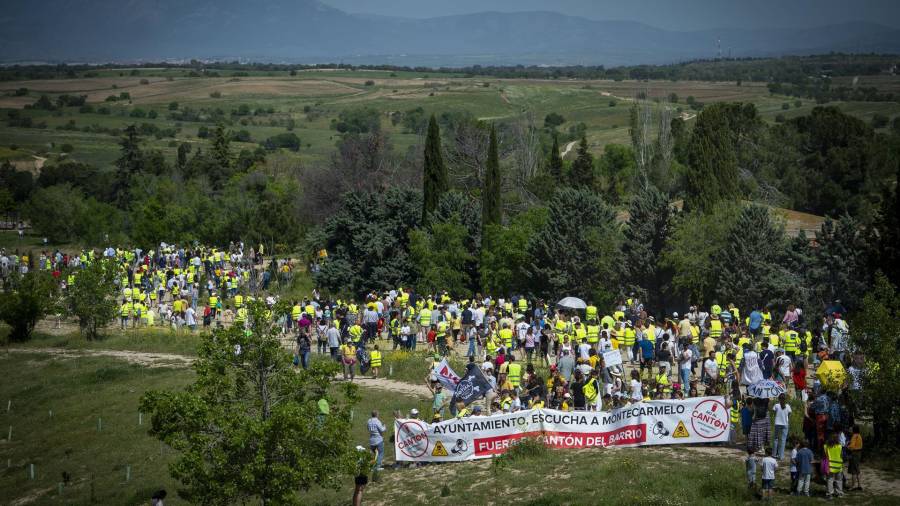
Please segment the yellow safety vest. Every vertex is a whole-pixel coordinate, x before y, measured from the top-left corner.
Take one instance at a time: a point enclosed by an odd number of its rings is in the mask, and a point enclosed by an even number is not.
[[[723,332],[723,329],[721,321],[715,319],[710,321],[710,337],[717,339],[721,337]]]
[[[597,311],[598,311],[596,306],[591,305],[586,307],[586,319],[589,320],[596,320],[597,316]]]
[[[834,445],[825,445],[825,450],[828,458],[829,468],[829,473],[832,474],[840,473],[843,469],[842,448],[840,444],[836,444]]]
[[[665,373],[661,374],[656,374],[656,381],[657,385],[663,385],[663,393],[667,394],[671,393],[671,389],[669,381],[666,374]]]
[[[239,294],[237,295],[236,295],[234,300],[236,309],[237,308],[241,308],[243,304],[243,296]]]
[[[370,367],[380,367],[382,364],[382,355],[380,351],[374,350],[370,352]]]
[[[588,343],[593,344],[599,342],[599,333],[600,329],[599,325],[587,325],[586,335]]]
[[[631,347],[634,345],[636,337],[636,331],[632,328],[626,327],[624,331],[624,337],[623,344],[627,347]]]
[[[722,352],[716,352],[716,362],[718,369],[718,373],[720,378],[725,378],[725,370],[728,363],[726,354]]]
[[[427,308],[423,308],[420,312],[420,325],[425,326],[431,326],[431,310]]]
[[[507,378],[510,383],[513,387],[519,387],[521,380],[521,364],[515,363],[509,363],[508,367]]]
[[[800,341],[798,333],[795,331],[786,331],[784,338],[784,348],[787,353],[797,353],[799,350],[799,343]]]
[[[596,400],[598,395],[598,391],[596,385],[596,379],[590,377],[588,381],[583,387],[583,392],[587,401],[590,403]]]
[[[508,328],[504,328],[499,331],[499,336],[504,347],[508,349],[512,346],[513,335],[513,331]]]

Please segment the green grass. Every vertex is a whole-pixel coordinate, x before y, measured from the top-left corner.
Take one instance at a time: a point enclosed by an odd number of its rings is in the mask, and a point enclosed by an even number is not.
[[[0,385],[0,463],[9,458],[9,467],[0,465],[0,491],[4,503],[31,497],[34,504],[91,504],[112,504],[145,504],[153,491],[162,487],[170,492],[168,504],[184,504],[176,495],[178,485],[168,474],[167,466],[176,455],[147,434],[147,418],[139,425],[138,400],[146,389],[181,389],[192,381],[194,373],[188,368],[142,368],[111,358],[91,357],[67,360],[40,353],[0,354],[0,374],[9,379]],[[715,447],[655,447],[569,451],[525,446],[499,459],[385,471],[366,488],[366,503],[451,505],[466,504],[522,504],[545,505],[568,504],[738,504],[753,500],[753,495],[747,491],[740,451]],[[429,403],[427,399],[361,387],[361,401],[355,408],[350,443],[367,445],[366,419],[375,408],[389,427],[394,409],[405,413],[414,406],[424,412]],[[348,504],[352,493],[352,477],[338,490],[312,490],[301,497],[304,504]],[[870,492],[852,494],[844,501],[853,504],[896,504],[896,497],[882,496]],[[786,500],[787,467],[782,465],[776,483],[779,501]],[[58,486],[64,470],[73,478],[60,497]],[[385,461],[390,466],[395,455],[388,441]],[[823,485],[814,483],[813,493],[823,495]],[[35,464],[35,480],[29,479],[30,464]],[[813,504],[821,499],[797,500],[802,504]],[[11,441],[5,441],[10,425],[13,429]],[[125,479],[130,465],[130,481]]]
[[[134,351],[168,353],[194,356],[197,352],[197,347],[201,339],[202,331],[191,332],[186,330],[178,331],[158,327],[153,329],[143,328],[123,330],[117,329],[108,331],[100,340],[87,340],[76,331],[60,335],[36,332],[31,340],[23,343],[15,343],[15,347],[26,348],[61,348],[75,350],[89,350],[93,349],[108,350],[125,350]]]
[[[138,402],[145,389],[181,389],[192,381],[194,371],[184,368],[143,368],[110,358],[59,359],[43,353],[0,354],[0,375],[11,380],[0,383],[0,426],[2,430],[0,449],[0,496],[4,503],[32,495],[36,504],[89,504],[93,495],[95,504],[145,504],[154,490],[164,487],[170,494],[168,504],[185,504],[176,497],[177,484],[168,474],[167,465],[174,457],[173,452],[146,433],[149,421],[145,416],[139,426]],[[362,401],[354,409],[354,421],[351,435],[353,444],[367,445],[366,420],[373,409],[379,409],[385,422],[390,425],[392,411],[426,407],[427,400],[387,392],[362,389]],[[304,502],[310,504],[335,504],[348,502],[352,491],[352,477],[339,491],[313,490],[303,497]],[[72,476],[72,481],[60,497],[57,488],[64,470]],[[35,480],[29,478],[30,464],[35,464]],[[393,461],[393,449],[389,447],[385,460]],[[130,481],[125,481],[127,466],[131,469]],[[13,429],[11,441],[6,441],[10,425]],[[6,412],[7,400],[12,408]]]

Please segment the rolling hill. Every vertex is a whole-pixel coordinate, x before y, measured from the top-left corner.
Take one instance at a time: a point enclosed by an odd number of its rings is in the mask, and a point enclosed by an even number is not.
[[[552,12],[484,13],[416,19],[350,14],[313,0],[264,0],[253,2],[230,0],[52,0],[38,2],[11,0],[0,15],[0,61],[123,61],[177,59],[242,59],[260,61],[317,62],[341,60],[353,63],[394,63],[400,65],[456,66],[478,64],[609,64],[661,63],[715,56],[718,37],[724,50],[736,57],[833,52],[900,52],[900,31],[863,21],[806,29],[670,31],[631,21],[591,20]]]

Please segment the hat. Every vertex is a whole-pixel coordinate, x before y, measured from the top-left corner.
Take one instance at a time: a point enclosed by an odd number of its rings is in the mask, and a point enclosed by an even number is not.
[[[433,357],[434,357],[435,360],[441,360],[441,358],[442,358],[440,354],[435,353]]]
[[[557,365],[554,364],[550,366],[550,371],[556,371],[558,369]]]
[[[571,394],[567,392],[564,394],[564,398],[571,398]]]
[[[473,412],[480,412],[482,411],[482,407],[479,405],[475,405],[473,409]]]
[[[655,322],[655,318],[653,316],[649,316],[648,319],[651,322]]]
[[[414,408],[410,411],[410,415],[415,416],[419,415],[419,410],[415,408]]]
[[[673,312],[672,314],[673,318],[678,318],[679,314],[678,312]]]

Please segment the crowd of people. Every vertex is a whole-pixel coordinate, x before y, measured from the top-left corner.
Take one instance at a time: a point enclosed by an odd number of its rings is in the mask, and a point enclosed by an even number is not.
[[[853,476],[859,489],[859,457],[862,443],[855,406],[865,360],[850,349],[850,332],[840,300],[820,312],[808,313],[791,304],[778,313],[772,307],[690,306],[683,314],[655,315],[633,294],[604,311],[589,302],[578,308],[559,307],[551,302],[519,296],[499,298],[478,294],[470,298],[456,298],[445,292],[423,295],[400,288],[379,293],[373,292],[361,300],[325,300],[315,291],[308,297],[290,301],[290,310],[274,317],[294,344],[294,364],[306,368],[315,352],[341,363],[344,379],[353,381],[358,373],[380,376],[387,350],[426,351],[429,372],[426,382],[433,394],[431,420],[437,422],[449,417],[483,416],[537,407],[565,410],[610,410],[641,401],[723,395],[730,408],[732,442],[746,445],[748,481],[754,487],[757,467],[761,467],[763,496],[769,497],[775,469],[785,458],[790,460],[793,493],[808,494],[813,459],[819,459],[821,473],[827,480],[827,497],[843,495],[845,475]],[[246,250],[243,243],[233,243],[224,249],[161,244],[155,250],[127,249],[86,250],[77,255],[43,252],[37,257],[0,252],[0,273],[4,280],[12,273],[38,269],[51,271],[63,290],[77,282],[79,269],[99,256],[114,260],[118,268],[119,324],[122,328],[165,325],[184,329],[246,324],[248,301],[258,297],[273,307],[277,298],[269,293],[270,283],[289,280],[294,266],[290,260],[266,260],[264,245]],[[457,402],[432,369],[445,358],[460,361],[463,357],[480,368],[492,387],[483,398],[470,403]],[[842,385],[825,385],[817,379],[816,368],[825,361],[839,361],[849,377]],[[784,389],[772,407],[772,398],[752,397],[749,387],[770,379]],[[382,425],[371,422],[377,464],[380,468],[383,454]],[[790,419],[802,416],[802,438],[789,439]]]

